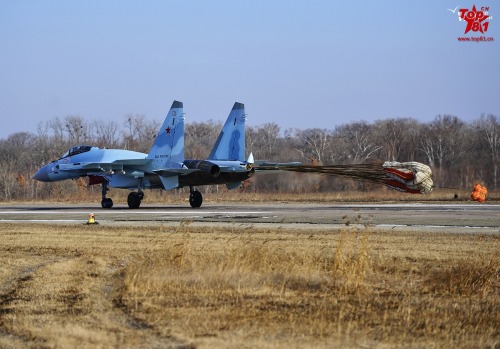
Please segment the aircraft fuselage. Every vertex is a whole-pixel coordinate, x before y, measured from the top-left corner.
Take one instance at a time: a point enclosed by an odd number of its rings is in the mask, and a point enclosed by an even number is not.
[[[51,182],[77,178],[88,175],[87,167],[92,167],[92,171],[97,175],[106,177],[106,174],[114,174],[118,171],[125,173],[118,173],[125,177],[132,178],[137,177],[137,175],[144,172],[144,165],[137,169],[139,173],[133,173],[137,170],[129,166],[125,168],[123,164],[117,164],[121,160],[145,160],[148,154],[133,151],[117,149],[101,149],[96,147],[92,147],[87,151],[73,155],[63,155],[63,157],[44,166],[37,171],[33,178],[43,182]],[[124,189],[126,186],[118,186]]]

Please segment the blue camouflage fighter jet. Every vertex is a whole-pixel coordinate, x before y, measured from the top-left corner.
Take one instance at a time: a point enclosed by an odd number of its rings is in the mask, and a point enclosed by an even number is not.
[[[203,199],[202,194],[195,187],[204,185],[225,184],[230,189],[239,187],[241,182],[253,176],[254,170],[252,153],[245,162],[245,124],[246,118],[243,104],[236,101],[207,160],[184,160],[184,123],[183,102],[174,101],[150,151],[149,154],[119,149],[106,149],[85,145],[74,146],[57,160],[40,168],[33,178],[43,182],[51,182],[88,176],[90,184],[102,183],[102,199],[101,204],[103,208],[110,208],[114,205],[112,199],[106,196],[109,187],[129,189],[133,191],[128,195],[128,206],[134,209],[139,207],[144,197],[143,189],[158,188],[168,190],[190,186],[189,203],[194,208],[201,207]]]

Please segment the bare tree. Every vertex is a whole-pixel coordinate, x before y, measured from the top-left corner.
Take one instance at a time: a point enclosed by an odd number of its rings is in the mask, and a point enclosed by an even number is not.
[[[65,129],[68,135],[68,140],[76,144],[80,144],[86,142],[90,137],[90,130],[88,125],[82,117],[77,115],[70,115],[65,117],[64,121]]]
[[[273,159],[279,156],[279,146],[282,140],[280,136],[280,127],[275,123],[268,123],[255,127],[247,127],[246,136],[247,149],[260,158],[265,159]]]
[[[500,161],[500,117],[490,114],[486,116],[481,114],[481,118],[472,125],[475,127],[479,134],[478,141],[481,150],[485,150],[489,155],[490,162],[488,163],[492,166],[493,172],[492,176],[493,178],[493,185],[496,190],[498,187],[498,169]]]
[[[209,155],[216,141],[222,126],[221,122],[215,122],[212,120],[207,121],[209,122],[192,123],[185,125],[185,154],[186,158],[195,159],[206,159]]]
[[[65,139],[64,135],[65,125],[64,121],[60,120],[57,116],[47,122],[47,128],[49,128],[53,137],[56,142],[63,142]]]
[[[418,147],[418,133],[419,129],[417,120],[409,118],[392,118],[390,119],[377,121],[373,126],[376,137],[377,144],[381,147],[381,155],[382,159],[390,161],[405,160],[416,160],[416,155]]]
[[[311,161],[315,160],[319,162],[324,161],[326,153],[331,143],[331,131],[326,129],[312,128],[313,129],[300,130],[296,129],[295,134],[299,139],[302,147],[296,149],[301,155],[304,158]]]
[[[445,169],[455,169],[460,167],[460,158],[464,151],[465,125],[458,117],[450,115],[439,115],[429,124],[424,126],[421,136],[421,149],[426,155],[431,167],[436,166],[438,169],[436,178],[439,185],[444,186]],[[449,175],[446,180],[449,184]],[[457,171],[452,172],[456,175]]]
[[[128,149],[145,152],[149,151],[160,127],[160,123],[155,120],[151,121],[147,120],[144,114],[135,114],[137,115],[127,114],[125,123],[127,130],[123,131],[124,139],[124,147]]]
[[[336,134],[344,141],[343,151],[347,161],[354,163],[358,163],[365,162],[373,157],[382,147],[376,143],[373,134],[373,130],[371,126],[364,122],[356,122],[350,124],[344,125],[336,128]]]
[[[106,147],[108,148],[115,147],[118,143],[116,136],[118,132],[118,124],[113,121],[98,120],[93,123],[92,127],[94,128],[94,132],[96,136],[96,145],[100,147]]]

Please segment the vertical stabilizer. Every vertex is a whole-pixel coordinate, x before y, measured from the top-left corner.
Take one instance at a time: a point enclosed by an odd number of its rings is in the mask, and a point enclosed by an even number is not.
[[[158,169],[167,168],[176,168],[180,166],[184,160],[184,126],[183,103],[178,101],[174,101],[163,124],[158,132],[156,139],[147,158],[154,160],[154,168]]]
[[[245,115],[244,104],[236,102],[233,107],[213,148],[208,158],[210,160],[226,160],[245,161],[245,123],[246,119]]]

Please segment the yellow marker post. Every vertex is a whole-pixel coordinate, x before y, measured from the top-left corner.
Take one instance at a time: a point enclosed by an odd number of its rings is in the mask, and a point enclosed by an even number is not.
[[[90,213],[89,216],[89,218],[87,224],[96,224],[95,217],[94,213]]]

